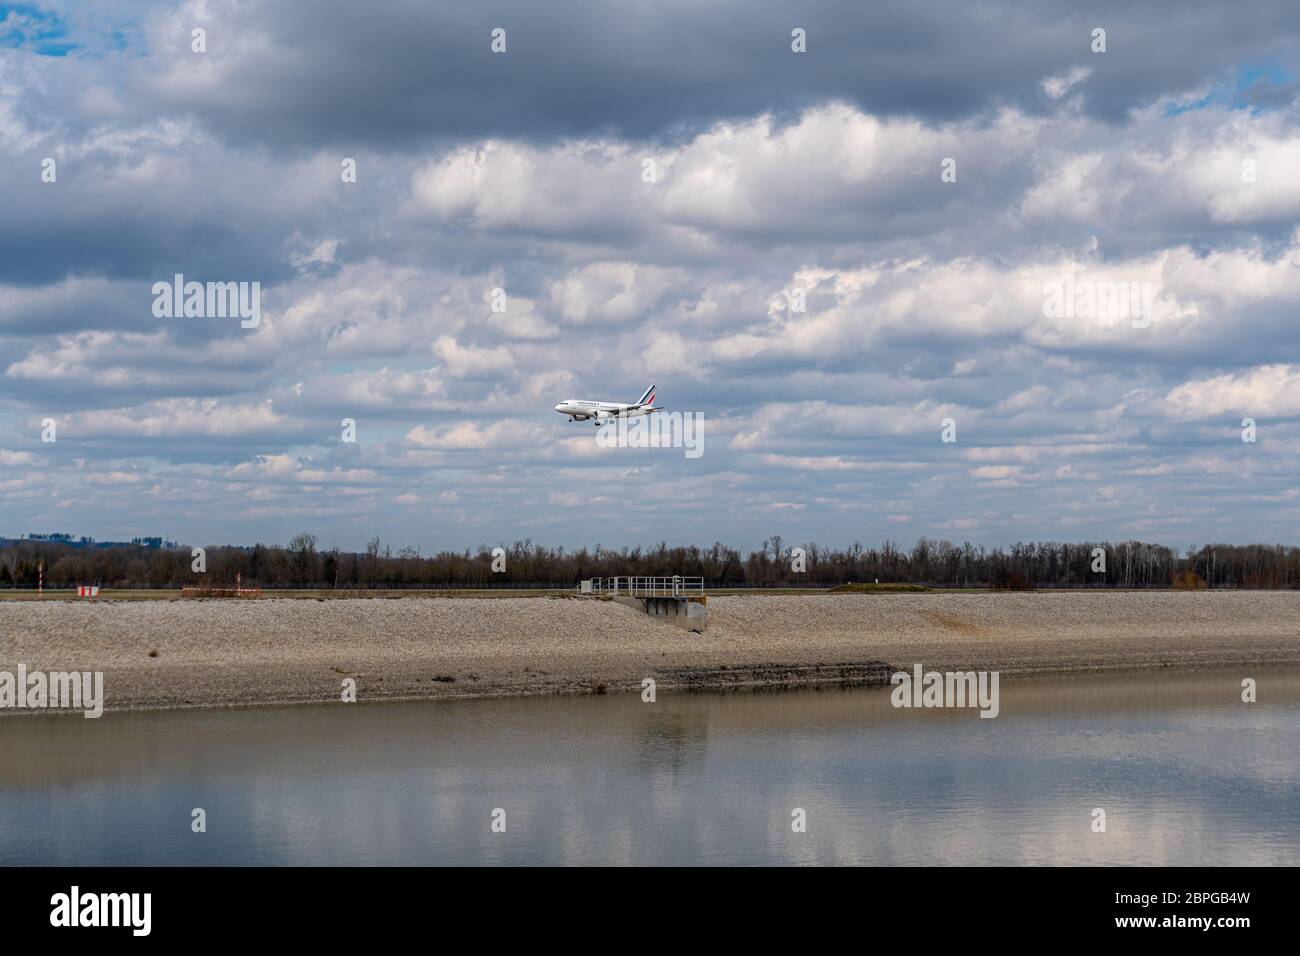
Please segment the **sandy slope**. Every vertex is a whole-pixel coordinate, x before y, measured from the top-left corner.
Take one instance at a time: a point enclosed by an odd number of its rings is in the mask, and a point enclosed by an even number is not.
[[[103,670],[109,709],[338,699],[343,677],[355,677],[362,699],[628,689],[649,675],[663,686],[808,682],[855,679],[879,672],[850,666],[883,661],[894,667],[966,668],[1029,672],[1081,668],[1300,662],[1300,592],[1043,592],[1037,593],[724,596],[711,598],[709,631],[699,636],[610,602],[549,598],[98,602],[0,602],[0,669]]]

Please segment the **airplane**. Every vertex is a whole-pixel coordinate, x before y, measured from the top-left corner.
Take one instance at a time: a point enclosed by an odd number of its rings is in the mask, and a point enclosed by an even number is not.
[[[652,385],[647,389],[636,403],[628,404],[571,399],[566,399],[553,407],[556,412],[569,416],[570,421],[578,421],[593,420],[593,424],[599,426],[601,422],[620,417],[628,418],[666,410],[654,407],[656,385]]]

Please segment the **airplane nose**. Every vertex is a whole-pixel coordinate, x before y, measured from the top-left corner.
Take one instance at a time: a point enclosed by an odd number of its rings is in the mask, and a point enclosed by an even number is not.
[[[554,406],[554,410],[558,412],[563,412],[563,403],[559,403]]]

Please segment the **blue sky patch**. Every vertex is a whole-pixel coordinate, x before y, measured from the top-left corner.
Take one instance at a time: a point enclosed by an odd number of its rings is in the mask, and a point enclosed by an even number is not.
[[[1173,116],[1192,111],[1210,108],[1219,108],[1227,110],[1250,110],[1254,115],[1285,107],[1293,101],[1300,86],[1296,74],[1273,61],[1251,64],[1241,64],[1231,76],[1214,85],[1204,97],[1179,103],[1168,103],[1164,111],[1166,116]]]
[[[0,4],[0,47],[31,50],[39,55],[63,57],[79,45],[69,39],[66,25],[58,14],[40,9],[36,6],[23,4]]]

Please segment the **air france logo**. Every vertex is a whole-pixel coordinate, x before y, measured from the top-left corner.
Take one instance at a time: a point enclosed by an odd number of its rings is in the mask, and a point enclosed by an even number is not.
[[[50,926],[62,928],[89,927],[130,927],[136,937],[148,936],[151,931],[151,893],[81,893],[78,886],[73,885],[69,893],[58,893],[51,897],[52,911],[50,917]]]

